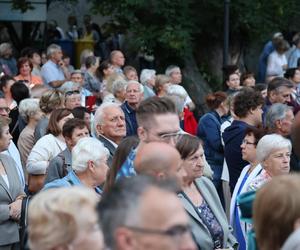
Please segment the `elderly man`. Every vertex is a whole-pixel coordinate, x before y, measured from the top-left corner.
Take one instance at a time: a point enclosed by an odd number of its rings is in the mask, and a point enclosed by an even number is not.
[[[85,137],[89,137],[89,131],[86,124],[82,119],[74,118],[69,120],[64,124],[62,133],[67,144],[67,148],[51,160],[47,169],[46,177],[45,179],[45,183],[48,183],[56,179],[62,178],[69,173],[72,169],[72,159],[71,152],[74,147],[80,139]]]
[[[127,177],[136,175],[136,174],[133,162],[135,160],[136,154],[140,147],[147,143],[156,141],[160,141],[164,142],[171,137],[176,135],[181,132],[179,124],[179,120],[174,103],[169,99],[165,97],[160,98],[156,97],[151,97],[141,102],[141,103],[137,109],[136,113],[138,125],[138,135],[140,142],[136,149],[132,149],[117,175],[117,178]]]
[[[137,174],[148,175],[152,176],[158,179],[162,179],[173,178],[181,182],[182,182],[183,177],[187,175],[181,166],[182,162],[179,152],[175,148],[171,146],[166,143],[160,142],[151,142],[142,146],[137,153],[134,163]]]
[[[98,139],[100,140],[109,151],[109,156],[108,163],[109,167],[111,164],[112,158],[115,153],[116,149],[118,145],[126,134],[125,116],[120,106],[114,103],[103,103],[97,110],[95,114],[94,121],[94,129]]]
[[[123,72],[122,67],[123,67],[125,63],[125,59],[124,55],[121,51],[117,50],[115,50],[110,53],[110,61],[114,68],[115,73],[122,74],[123,74]]]
[[[136,135],[137,133],[137,125],[136,114],[136,110],[141,101],[143,97],[143,87],[139,82],[131,80],[128,83],[125,90],[125,101],[121,106],[122,109],[125,115],[126,125],[126,136]]]
[[[157,182],[144,176],[138,176],[131,179],[125,179],[117,183],[109,193],[103,195],[102,199],[98,206],[98,212],[103,230],[105,242],[107,247],[112,250],[136,250],[140,249],[155,250],[195,250],[196,246],[192,239],[189,227],[189,219],[183,207],[178,198],[174,193],[169,190],[174,188],[163,182]]]
[[[285,105],[287,104],[276,103],[271,106],[268,111],[266,115],[266,121],[265,119],[266,126],[269,131],[269,132],[279,134],[285,137],[287,137],[291,134],[293,122],[294,120],[294,116],[293,112],[292,107]]]
[[[62,53],[61,47],[55,44],[51,44],[47,49],[47,57],[49,58],[47,62],[42,66],[41,73],[44,82],[47,86],[55,88],[59,87],[65,83],[70,77],[70,76],[69,72],[62,59],[63,54]]]
[[[169,76],[172,84],[181,84],[182,80],[182,75],[181,71],[179,67],[175,65],[172,65],[168,66],[165,72],[165,75]],[[189,107],[190,110],[194,110],[195,109],[195,105],[190,97],[187,92],[187,96],[185,100],[185,106]]]
[[[100,141],[94,138],[81,138],[72,150],[72,171],[67,175],[64,178],[55,180],[45,185],[44,189],[64,187],[71,186],[78,186],[83,185],[94,189],[99,195],[103,191],[99,188],[105,181],[108,168],[107,163],[108,151],[103,145]]]

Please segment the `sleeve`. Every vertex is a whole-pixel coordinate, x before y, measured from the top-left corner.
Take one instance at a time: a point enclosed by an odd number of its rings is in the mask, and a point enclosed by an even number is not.
[[[50,141],[46,138],[42,137],[35,145],[29,154],[26,166],[27,172],[30,174],[38,175],[39,174],[45,174],[48,166],[49,160],[51,157],[51,153],[50,151],[52,146]]]
[[[55,70],[51,67],[46,67],[49,65],[44,65],[46,66],[42,67],[41,72],[42,77],[44,82],[48,85],[49,85],[49,83],[57,80],[57,72],[55,72]]]
[[[63,162],[62,158],[58,155],[50,161],[49,165],[46,172],[45,184],[46,184],[54,180],[58,179],[63,178]]]
[[[0,224],[8,220],[10,216],[9,215],[9,205],[7,204],[1,204],[0,207]]]

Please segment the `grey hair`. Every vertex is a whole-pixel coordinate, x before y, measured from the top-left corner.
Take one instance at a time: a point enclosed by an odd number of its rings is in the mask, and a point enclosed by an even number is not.
[[[109,152],[107,148],[104,147],[103,143],[98,140],[98,139],[90,137],[84,137],[86,138],[81,138],[72,150],[72,169],[75,171],[80,172],[84,172],[87,168],[88,161],[92,161],[91,160],[95,162],[109,156]]]
[[[269,134],[264,136],[259,140],[259,141],[256,148],[256,155],[258,162],[262,162],[269,157],[271,153],[277,150],[287,148],[291,153],[292,147],[290,140],[289,140],[278,134]]]
[[[112,92],[114,96],[119,92],[122,90],[125,90],[127,85],[127,81],[122,79],[120,79],[115,81],[114,81],[112,85]]]
[[[12,45],[9,43],[1,43],[0,46],[0,57],[1,57],[5,54],[6,50],[11,49],[12,49]]]
[[[175,71],[173,70],[180,69],[180,67],[176,65],[171,65],[167,67],[165,71],[165,75],[170,76],[171,76],[171,74]]]
[[[173,84],[168,87],[166,93],[167,91],[167,95],[175,95],[180,97],[181,98],[186,99],[188,95],[185,89],[181,85],[177,85]]]
[[[58,51],[61,51],[61,47],[59,45],[55,44],[52,44],[48,46],[47,51],[47,57],[49,57],[54,53]]]
[[[286,116],[286,114],[289,110],[292,111],[292,108],[285,104],[277,103],[276,103],[272,105],[267,112],[265,120],[266,127],[270,129],[276,129],[276,121],[284,119]]]
[[[140,75],[140,80],[143,85],[146,85],[148,81],[149,80],[154,77],[155,77],[156,71],[151,69],[143,69]]]
[[[81,74],[83,76],[84,75],[82,71],[79,69],[75,69],[77,70],[73,70],[71,73],[71,76],[75,74]]]
[[[180,96],[176,95],[171,95],[167,94],[165,97],[169,98],[175,105],[177,114],[179,115],[177,116],[180,116],[184,110],[185,104],[185,99]]]
[[[104,193],[100,202],[97,207],[98,214],[100,218],[100,222],[104,236],[106,246],[110,249],[116,249],[116,241],[114,237],[116,231],[119,227],[130,226],[140,226],[140,215],[139,211],[141,204],[141,199],[148,190],[153,187],[168,191],[175,192],[177,188],[175,183],[172,181],[157,181],[152,177],[139,175],[131,178],[123,178],[116,183],[108,193]]]
[[[102,103],[97,109],[95,113],[93,124],[93,128],[96,133],[97,130],[96,128],[98,124],[103,124],[105,110],[108,108],[114,107],[119,109],[122,110],[118,104],[111,102],[104,102],[106,103]]]
[[[22,118],[28,123],[29,119],[35,115],[39,110],[40,112],[39,99],[33,98],[28,98],[23,100],[22,100],[19,105],[19,113]]]
[[[131,80],[127,82],[126,91],[128,87],[130,84],[138,84],[140,91],[140,93],[143,93],[144,92],[144,88],[142,84],[137,81],[133,80]]]

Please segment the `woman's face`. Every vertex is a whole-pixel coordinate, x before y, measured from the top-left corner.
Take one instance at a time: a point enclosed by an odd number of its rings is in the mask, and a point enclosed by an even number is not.
[[[242,152],[242,156],[243,160],[247,161],[251,163],[255,161],[256,159],[256,146],[255,139],[253,134],[249,134],[251,135],[246,135],[241,145]]]
[[[30,75],[31,71],[31,70],[30,66],[28,62],[26,62],[22,64],[19,70],[21,75],[23,76],[27,76]]]
[[[0,152],[7,150],[10,144],[12,137],[9,131],[9,126],[7,125],[2,128],[2,134],[0,140]]]
[[[104,244],[103,235],[101,230],[98,224],[98,221],[95,209],[87,206],[86,207],[82,209],[81,213],[78,216],[78,230],[79,228],[77,235],[71,244],[69,244],[73,247],[70,249],[77,250],[100,250],[104,249]]]
[[[58,126],[60,130],[61,132],[63,127],[63,126],[65,123],[66,122],[71,119],[74,118],[73,114],[69,114],[69,115],[64,117],[58,122]]]
[[[104,76],[107,77],[113,74],[114,72],[114,67],[111,65],[109,65],[108,68],[103,70]]]
[[[300,84],[300,70],[296,69],[298,70],[295,70],[295,73],[292,79],[292,81],[298,84],[299,82]]]
[[[183,166],[186,172],[188,181],[189,180],[193,180],[202,176],[203,175],[204,165],[204,152],[202,146],[200,145],[197,151],[193,154],[183,161]]]
[[[149,86],[154,87],[155,85],[155,74],[154,76],[147,81],[147,82]]]
[[[41,57],[38,53],[34,53],[32,57],[31,61],[33,65],[40,65],[41,63]]]
[[[289,149],[288,148],[284,148],[282,149],[278,149],[274,151],[264,160],[262,164],[265,170],[273,177],[273,176],[277,176],[285,174],[288,174],[290,170],[290,156],[291,154]]]

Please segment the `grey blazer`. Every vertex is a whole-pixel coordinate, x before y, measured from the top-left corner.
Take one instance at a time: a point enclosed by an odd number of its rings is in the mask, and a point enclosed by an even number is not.
[[[17,197],[24,194],[23,188],[17,172],[14,160],[9,156],[5,155],[1,153],[0,155],[0,159],[6,171],[8,177],[9,185],[9,189],[1,175],[0,178],[0,245],[6,245],[14,243],[19,241],[18,223],[13,220],[9,219],[9,204],[15,201]]]
[[[108,140],[103,136],[102,135],[98,135],[98,138],[104,145],[109,151],[109,157],[107,163],[108,161],[108,166],[110,167],[112,163],[112,159],[115,153],[116,149],[116,147]]]
[[[195,180],[195,183],[200,191],[202,196],[205,200],[214,214],[216,218],[220,224],[223,230],[224,236],[224,240],[223,244],[224,248],[234,247],[233,248],[237,249],[238,244],[232,233],[232,228],[230,227],[216,190],[214,185],[207,177],[202,177]],[[192,233],[195,240],[198,246],[202,250],[210,250],[214,249],[213,241],[210,233],[206,226],[201,219],[188,199],[186,199],[180,192],[178,195],[182,202],[185,209],[188,213],[192,229]]]

